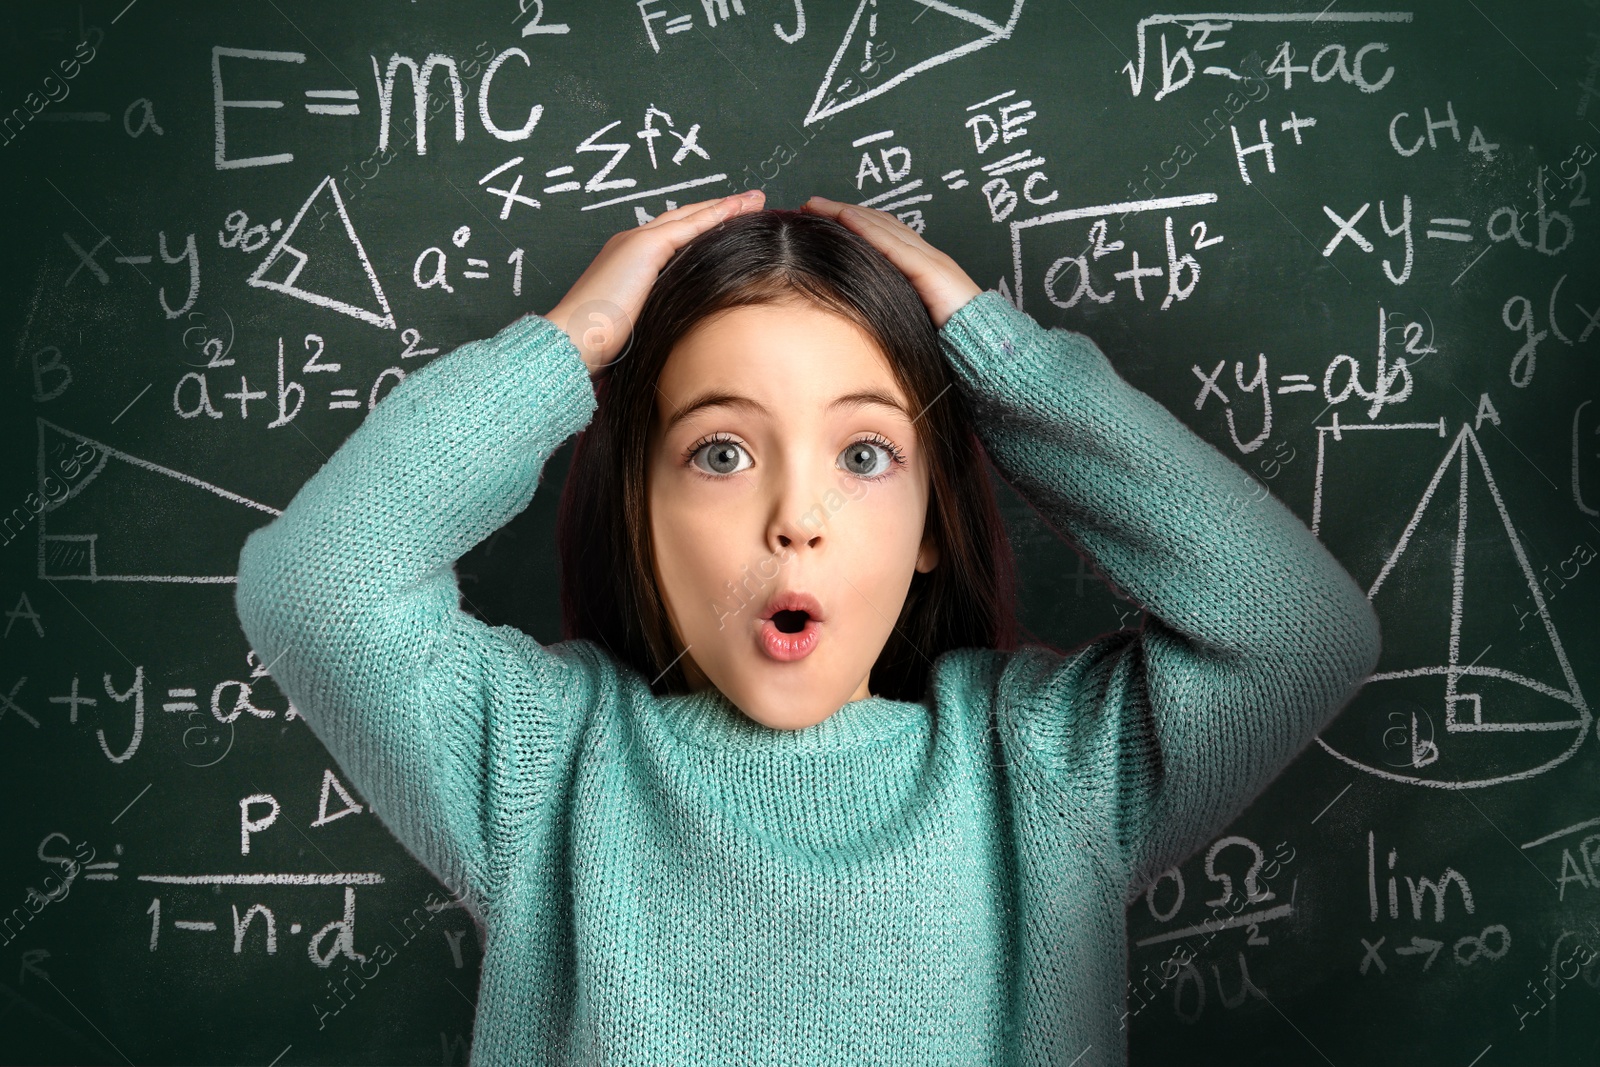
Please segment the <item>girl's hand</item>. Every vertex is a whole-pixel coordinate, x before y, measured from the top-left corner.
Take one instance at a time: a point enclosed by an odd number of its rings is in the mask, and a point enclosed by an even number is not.
[[[935,248],[903,222],[884,211],[845,204],[814,195],[801,209],[831,217],[867,240],[880,251],[910,280],[926,307],[936,329],[942,329],[946,321],[974,296],[983,291],[951,257]]]
[[[593,377],[625,352],[634,323],[662,267],[678,248],[724,219],[748,210],[759,210],[765,202],[762,190],[749,190],[745,193],[679,206],[642,225],[613,234],[559,303],[545,317],[569,334]]]

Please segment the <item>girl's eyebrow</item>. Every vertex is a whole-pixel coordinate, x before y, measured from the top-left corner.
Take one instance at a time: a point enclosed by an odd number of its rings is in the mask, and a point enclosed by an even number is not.
[[[670,432],[677,424],[700,410],[716,407],[725,407],[744,411],[754,417],[764,417],[770,414],[757,400],[738,394],[720,391],[711,391],[699,395],[678,409],[667,422],[663,432]],[[909,421],[910,417],[904,406],[892,396],[877,390],[862,390],[839,396],[828,404],[826,410],[874,405],[890,408]]]

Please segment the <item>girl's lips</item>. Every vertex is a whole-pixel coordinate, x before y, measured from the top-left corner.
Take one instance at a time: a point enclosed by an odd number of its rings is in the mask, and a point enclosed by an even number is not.
[[[816,597],[809,593],[799,590],[777,591],[768,602],[760,617],[764,619],[771,619],[777,612],[785,610],[802,611],[818,621],[824,621],[826,617]]]
[[[793,633],[785,633],[769,618],[761,621],[758,638],[758,643],[765,654],[774,660],[785,662],[800,660],[812,652],[820,639],[820,622],[815,618],[808,618],[800,631]]]

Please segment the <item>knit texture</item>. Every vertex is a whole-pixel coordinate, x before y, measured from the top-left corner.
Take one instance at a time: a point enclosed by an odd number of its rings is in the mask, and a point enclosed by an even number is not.
[[[542,645],[514,627],[491,627],[461,610],[454,561],[528,505],[550,453],[590,421],[597,400],[571,339],[546,319],[531,315],[414,371],[382,401],[273,522],[249,535],[240,553],[236,606],[246,637],[312,729],[400,842],[465,901],[486,936],[471,1064],[1112,1065],[1127,1062],[1125,908],[1133,893],[1223,829],[1346,703],[1379,658],[1379,624],[1361,589],[1293,513],[1148,395],[1126,382],[1085,335],[1042,325],[988,291],[953,314],[938,336],[999,473],[1148,615],[1064,655],[1033,644],[1013,653],[963,648],[938,657],[924,700],[859,699],[803,731],[772,730],[746,717],[717,690],[657,699],[642,676],[587,640]]]

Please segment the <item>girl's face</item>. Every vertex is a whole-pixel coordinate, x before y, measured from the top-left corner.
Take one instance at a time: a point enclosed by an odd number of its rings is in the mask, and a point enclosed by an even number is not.
[[[899,616],[914,571],[930,571],[938,562],[937,546],[925,534],[931,473],[918,443],[910,403],[874,342],[849,319],[799,300],[730,309],[701,322],[675,346],[661,373],[646,468],[655,579],[682,648],[686,675],[695,690],[714,685],[749,717],[772,728],[793,730],[819,723],[849,701],[868,697],[868,675]],[[817,607],[798,633],[801,616],[788,612],[769,622],[775,596],[808,593]]]

